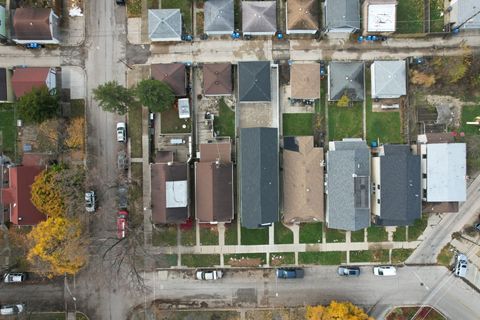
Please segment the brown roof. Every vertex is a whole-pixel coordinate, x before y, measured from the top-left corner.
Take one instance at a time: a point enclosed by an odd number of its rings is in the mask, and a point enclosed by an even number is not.
[[[313,137],[309,136],[303,137],[288,137],[284,138],[283,164],[283,185],[284,201],[283,205],[284,209],[284,221],[288,223],[295,222],[324,221],[324,171],[321,165],[324,158],[323,148],[314,148]]]
[[[168,64],[151,64],[151,75],[155,80],[163,81],[169,85],[176,96],[186,96],[186,86],[185,65],[181,63],[170,63]]]
[[[51,68],[45,67],[32,67],[30,68],[16,68],[13,75],[12,80],[12,84],[15,95],[18,98],[29,92],[34,88],[38,88],[46,86],[46,82],[50,69]]]
[[[319,6],[317,0],[287,0],[287,25],[289,30],[312,30],[319,29]]]
[[[15,10],[13,21],[13,26],[16,40],[53,40],[49,18],[52,10],[47,8],[19,8]]]
[[[217,63],[215,64],[205,64],[203,67],[204,91],[205,95],[228,95],[232,93],[232,67],[230,63]]]
[[[200,144],[200,162],[214,162],[218,160],[223,163],[231,163],[231,145],[228,141],[224,143],[216,143]]]
[[[301,64],[295,63],[291,65],[290,79],[291,89],[291,97],[295,99],[320,99],[320,65],[317,63]]]

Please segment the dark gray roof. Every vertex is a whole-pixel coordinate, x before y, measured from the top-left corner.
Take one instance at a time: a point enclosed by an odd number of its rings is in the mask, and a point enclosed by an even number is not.
[[[353,28],[360,29],[360,7],[359,0],[325,0],[325,15],[324,13],[325,21],[325,28],[330,29],[334,29],[343,28],[348,29]]]
[[[205,33],[210,34],[217,34],[230,33],[234,31],[234,9],[233,0],[210,0],[205,2],[204,10],[205,12],[204,25]]]
[[[327,188],[328,192],[327,199],[327,219],[328,227],[330,228],[354,231],[368,227],[370,224],[370,152],[365,142],[361,140],[355,141],[335,141],[329,143],[329,150],[327,154]]]
[[[242,227],[250,228],[257,228],[262,224],[277,222],[279,219],[279,179],[278,128],[242,128],[240,132],[240,160],[239,164],[240,192],[240,210]]]
[[[412,154],[408,145],[384,145],[384,156],[380,156],[380,190],[381,194],[380,213],[380,217],[376,220],[376,224],[387,226],[398,226],[411,225],[417,219],[421,217],[421,177],[420,156]]]
[[[7,70],[4,68],[0,68],[0,101],[6,101],[7,99]]]
[[[240,102],[266,102],[271,101],[270,65],[270,62],[266,61],[255,61],[251,62],[238,62],[239,92],[239,98]]]
[[[364,101],[364,62],[334,62],[329,63],[328,81],[329,81],[328,87],[329,99],[331,101],[338,101],[346,93],[351,101]]]

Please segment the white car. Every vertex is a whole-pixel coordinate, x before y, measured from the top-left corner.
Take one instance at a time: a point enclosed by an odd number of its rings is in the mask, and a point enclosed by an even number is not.
[[[6,273],[4,276],[4,282],[7,283],[14,283],[23,282],[26,280],[27,276],[27,274],[22,272],[9,272],[11,273]]]
[[[396,268],[392,266],[376,266],[378,267],[374,267],[373,270],[374,275],[379,276],[395,276],[396,274]]]
[[[459,253],[456,257],[455,267],[454,272],[455,276],[460,277],[465,277],[467,273],[468,260],[467,256],[461,253]]]
[[[85,193],[85,208],[87,212],[91,213],[95,212],[96,208],[96,196],[95,191],[89,191]]]
[[[196,278],[199,280],[214,280],[221,279],[223,276],[223,272],[220,270],[202,270],[196,272]]]
[[[13,304],[11,305],[4,305],[0,307],[0,315],[16,315],[24,311],[25,307],[25,305],[23,304]]]
[[[116,124],[117,141],[120,142],[126,142],[127,138],[126,131],[126,123],[124,122],[120,122]]]

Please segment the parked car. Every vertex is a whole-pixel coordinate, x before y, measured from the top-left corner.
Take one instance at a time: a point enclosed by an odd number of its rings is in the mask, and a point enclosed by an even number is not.
[[[128,216],[128,212],[125,210],[119,210],[117,216],[117,235],[119,239],[122,239],[126,237],[127,233],[128,224],[127,220]]]
[[[460,253],[456,255],[454,272],[455,276],[460,277],[465,277],[467,273],[468,260],[466,255]]]
[[[116,124],[117,141],[120,142],[126,142],[127,138],[126,131],[126,123],[124,122],[120,122]]]
[[[119,170],[128,170],[128,159],[127,154],[124,150],[117,152],[117,166]]]
[[[379,276],[395,276],[396,274],[396,268],[392,266],[377,266],[373,268],[373,271],[374,275]]]
[[[27,277],[27,273],[21,272],[9,272],[11,273],[6,273],[4,276],[4,282],[7,283],[17,283],[26,281]]]
[[[201,280],[217,280],[222,278],[223,276],[223,272],[220,270],[198,270],[196,273],[196,279]]]
[[[24,311],[25,307],[25,305],[23,304],[12,304],[10,305],[4,305],[0,307],[0,315],[16,315]]]
[[[360,269],[359,267],[345,266],[339,266],[337,272],[340,276],[357,276],[357,278],[360,274]]]
[[[115,0],[117,5],[125,5],[125,0]]]
[[[41,44],[34,42],[33,43],[29,43],[25,44],[25,48],[28,49],[39,49],[43,47],[42,44]]]
[[[280,268],[276,270],[276,274],[277,278],[283,279],[298,278],[303,278],[304,276],[304,270],[300,268]]]
[[[123,210],[127,209],[128,205],[128,189],[126,186],[122,185],[120,185],[117,190],[117,194],[118,200],[117,204],[119,209]]]
[[[95,212],[96,208],[96,196],[95,191],[91,190],[92,191],[87,191],[85,194],[85,208],[87,212],[91,213]]]
[[[476,223],[474,226],[474,228],[478,231],[480,231],[480,223]]]

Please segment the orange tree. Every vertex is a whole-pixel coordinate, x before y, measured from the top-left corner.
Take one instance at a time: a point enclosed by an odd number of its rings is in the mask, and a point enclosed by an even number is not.
[[[306,320],[374,320],[370,317],[364,312],[364,310],[356,306],[349,302],[343,302],[331,301],[330,305],[326,306],[307,306],[306,315]]]
[[[65,208],[62,191],[58,184],[58,172],[62,169],[58,166],[53,166],[43,171],[36,177],[34,182],[31,187],[31,201],[37,209],[49,217],[57,217],[64,214]]]

